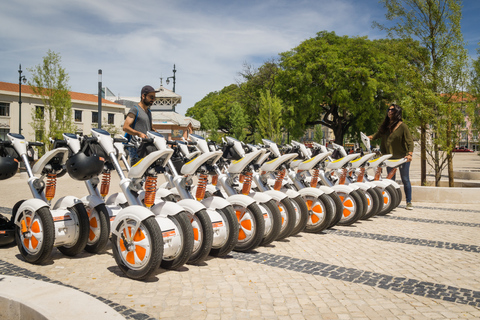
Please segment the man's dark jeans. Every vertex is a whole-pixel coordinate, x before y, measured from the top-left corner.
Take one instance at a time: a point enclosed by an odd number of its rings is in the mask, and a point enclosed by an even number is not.
[[[411,162],[405,162],[405,163],[401,165],[399,169],[402,182],[404,186],[404,190],[406,197],[406,203],[410,203],[412,199],[412,189],[409,177],[409,171]],[[387,171],[388,173],[394,168],[387,167]],[[396,175],[391,179],[395,181],[395,177]]]

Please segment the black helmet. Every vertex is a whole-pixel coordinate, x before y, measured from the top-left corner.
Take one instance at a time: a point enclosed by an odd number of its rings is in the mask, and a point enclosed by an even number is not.
[[[15,175],[18,169],[18,162],[15,158],[8,156],[4,157],[0,157],[0,180],[4,180],[9,178]]]
[[[15,239],[14,234],[14,224],[6,218],[0,214],[0,246],[9,245],[7,244],[13,243]]]
[[[88,157],[84,152],[79,152],[68,159],[66,163],[66,169],[70,176],[74,179],[83,181],[88,180],[94,177],[99,175],[103,171],[104,165],[104,159],[95,154]]]

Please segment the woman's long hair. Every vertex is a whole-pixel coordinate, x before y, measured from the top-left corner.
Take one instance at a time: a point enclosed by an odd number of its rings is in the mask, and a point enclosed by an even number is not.
[[[394,106],[394,110],[392,119],[391,121],[388,115],[388,108],[387,110],[387,114],[383,122],[380,126],[379,130],[380,134],[391,133],[400,121],[404,121],[402,119],[402,108],[399,106],[395,104],[390,104],[389,109]]]

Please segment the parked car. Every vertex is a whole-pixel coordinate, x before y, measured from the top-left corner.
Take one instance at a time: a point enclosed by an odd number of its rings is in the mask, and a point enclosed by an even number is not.
[[[474,152],[473,150],[463,147],[457,147],[459,148],[455,148],[451,151],[454,152]]]

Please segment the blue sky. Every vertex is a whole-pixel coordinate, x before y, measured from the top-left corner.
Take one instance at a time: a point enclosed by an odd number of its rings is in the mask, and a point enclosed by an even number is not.
[[[40,64],[48,49],[61,54],[63,66],[70,76],[69,85],[74,92],[96,93],[98,86],[98,68],[103,70],[103,84],[120,97],[138,96],[142,85],[149,84],[159,88],[161,78],[172,76],[173,63],[176,65],[176,92],[181,95],[183,100],[176,110],[182,114],[211,91],[217,91],[239,79],[238,74],[246,63],[259,67],[265,61],[293,48],[322,30],[335,31],[338,35],[367,36],[371,39],[384,38],[385,34],[371,27],[372,21],[384,22],[385,8],[375,0],[244,0],[214,1],[186,0],[167,1],[161,0],[84,0],[80,1],[46,0],[3,1],[0,7],[0,81],[16,83],[18,79],[18,64],[22,64],[25,76],[30,77],[26,69]],[[462,30],[472,59],[477,57],[476,49],[480,40],[480,0],[464,0]],[[172,90],[172,84],[166,85],[164,80],[163,85]]]

